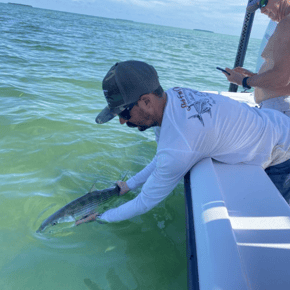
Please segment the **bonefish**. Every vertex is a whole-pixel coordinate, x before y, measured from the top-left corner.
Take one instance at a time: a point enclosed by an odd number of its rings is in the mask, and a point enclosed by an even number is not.
[[[97,211],[100,206],[111,199],[112,197],[120,195],[120,189],[118,185],[114,187],[109,188],[102,190],[97,190],[86,194],[72,201],[60,209],[43,221],[37,232],[38,233],[42,232],[48,228],[55,226],[62,223],[70,222],[74,222],[78,220],[82,219],[91,214]]]

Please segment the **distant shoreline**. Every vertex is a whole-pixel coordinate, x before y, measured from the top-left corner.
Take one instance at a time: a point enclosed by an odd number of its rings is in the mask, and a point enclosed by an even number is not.
[[[199,31],[204,32],[213,33],[215,32],[207,30],[197,29],[192,29],[195,31]]]
[[[33,8],[33,6],[29,5],[16,3],[8,2],[8,4],[12,5],[16,5],[29,7]]]

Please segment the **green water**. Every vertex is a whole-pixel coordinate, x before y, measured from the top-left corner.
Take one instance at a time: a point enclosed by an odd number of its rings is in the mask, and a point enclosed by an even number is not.
[[[67,289],[119,289],[186,289],[186,258],[183,184],[179,185],[165,201],[145,215],[121,223],[100,225],[96,223],[86,224],[55,236],[43,236],[35,233],[42,220],[70,201],[89,191],[93,184],[100,189],[108,187],[127,173],[129,178],[140,170],[154,157],[156,146],[153,132],[149,130],[142,133],[119,124],[117,119],[102,126],[94,123],[95,117],[105,105],[101,87],[102,78],[116,61],[139,59],[154,65],[159,73],[161,83],[165,89],[175,86],[191,87],[196,89],[224,91],[228,89],[228,84],[222,74],[215,70],[216,66],[233,66],[239,38],[231,36],[144,24],[119,20],[107,19],[11,5],[0,3],[0,162],[0,243],[0,290]],[[251,40],[245,66],[254,70],[260,41]],[[130,200],[139,193],[138,189],[123,196],[123,201]]]

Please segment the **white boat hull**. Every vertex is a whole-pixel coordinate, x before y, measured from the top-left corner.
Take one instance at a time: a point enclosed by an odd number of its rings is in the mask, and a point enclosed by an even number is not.
[[[228,165],[216,162],[208,158],[203,160],[193,167],[190,173],[191,190],[198,266],[199,286],[201,290],[218,289],[228,290],[239,289],[270,289],[289,290],[290,280],[290,208],[262,168],[248,165]]]

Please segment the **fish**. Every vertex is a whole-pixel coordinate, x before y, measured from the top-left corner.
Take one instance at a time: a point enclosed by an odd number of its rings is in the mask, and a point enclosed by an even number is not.
[[[42,222],[36,233],[42,233],[47,230],[51,228],[63,223],[71,223],[84,218],[98,211],[101,206],[116,196],[120,196],[120,188],[117,184],[115,187],[111,187],[103,190],[98,190],[90,192],[72,201],[64,206],[46,219]]]

